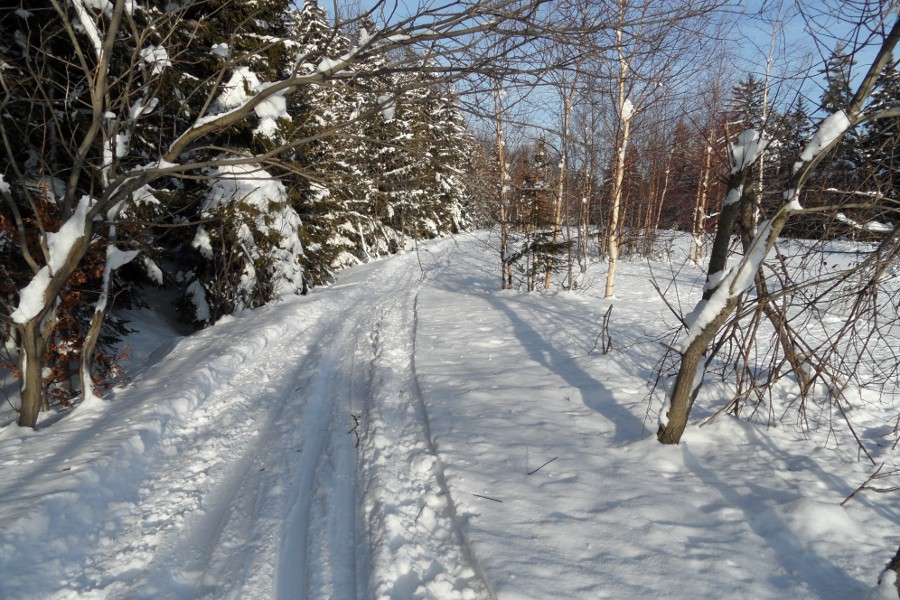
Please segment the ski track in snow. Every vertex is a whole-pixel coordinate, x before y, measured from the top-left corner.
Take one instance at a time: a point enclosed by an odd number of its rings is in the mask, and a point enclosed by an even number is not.
[[[334,286],[231,317],[186,338],[167,337],[150,326],[133,384],[64,416],[49,416],[36,431],[0,427],[0,599],[7,600],[219,600],[421,600],[664,598],[863,599],[887,557],[896,550],[897,502],[891,495],[862,494],[844,507],[838,505],[872,470],[857,460],[852,445],[829,444],[835,413],[810,406],[811,430],[723,416],[702,429],[692,425],[679,446],[660,446],[652,434],[659,398],[648,404],[643,383],[650,380],[659,350],[654,338],[668,313],[656,297],[643,264],[622,262],[617,300],[600,300],[589,292],[537,294],[497,289],[495,255],[486,254],[489,239],[481,235],[431,242],[410,253],[346,270]],[[897,412],[877,397],[858,403],[851,416],[878,459],[896,465],[896,451],[884,441]],[[695,406],[695,422],[709,416],[732,391],[709,377]],[[672,271],[685,293],[700,297],[701,271]],[[596,345],[601,321],[610,306],[612,351],[604,355]]]
[[[0,500],[21,507],[23,497],[35,497],[29,508],[1,514],[9,526],[0,539],[0,571],[16,574],[39,562],[64,580],[35,582],[13,577],[0,582],[0,598],[381,598],[395,600],[430,597],[470,599],[491,596],[463,536],[431,442],[413,370],[413,314],[421,261],[444,261],[453,241],[447,240],[420,253],[365,265],[331,288],[327,304],[316,293],[262,309],[279,313],[261,328],[247,316],[229,317],[215,327],[184,339],[157,367],[134,384],[144,395],[80,408],[65,422],[21,438],[22,446],[50,444],[40,467],[20,459],[5,461],[4,469],[32,469],[39,475],[21,486],[0,488]],[[55,556],[26,556],[14,544],[16,536],[33,533],[36,526],[59,536]],[[56,486],[49,473],[79,471]],[[230,348],[220,355],[206,355],[206,348]],[[171,390],[168,381],[188,383]]]

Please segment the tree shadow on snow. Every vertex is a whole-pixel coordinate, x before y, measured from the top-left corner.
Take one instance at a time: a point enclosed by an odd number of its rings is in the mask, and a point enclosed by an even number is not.
[[[767,499],[778,505],[801,499],[802,495],[779,491],[753,484],[747,485],[748,491],[741,491],[710,469],[704,467],[687,445],[682,444],[681,449],[685,466],[707,485],[717,490],[730,506],[744,513],[744,520],[754,534],[764,541],[773,551],[780,569],[768,576],[768,584],[775,589],[782,589],[798,579],[807,584],[819,598],[847,598],[858,597],[865,592],[859,581],[849,576],[845,571],[803,544],[793,533],[784,520],[771,506],[755,511],[748,511],[747,506],[761,507],[763,501]]]
[[[488,293],[484,298],[492,307],[502,313],[512,325],[514,333],[528,353],[530,358],[556,374],[570,386],[578,390],[586,406],[601,415],[613,424],[613,441],[617,443],[631,442],[640,438],[644,429],[642,421],[623,406],[617,402],[609,389],[578,365],[574,357],[564,353],[542,334],[521,317],[510,306],[508,301]]]

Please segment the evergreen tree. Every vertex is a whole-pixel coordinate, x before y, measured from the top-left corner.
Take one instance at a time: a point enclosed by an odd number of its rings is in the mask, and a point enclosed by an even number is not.
[[[862,170],[869,175],[866,181],[866,188],[874,192],[873,197],[874,211],[870,218],[887,220],[896,224],[900,223],[900,155],[900,118],[896,117],[871,119],[866,125],[860,140],[860,153],[862,160]],[[893,60],[885,66],[878,80],[866,112],[874,116],[885,110],[900,107],[900,75]]]
[[[169,252],[182,257],[168,279],[180,287],[183,299],[179,303],[186,320],[203,325],[235,310],[262,305],[278,294],[299,293],[304,289],[303,248],[298,236],[301,221],[294,207],[308,188],[307,181],[297,177],[294,164],[302,161],[311,149],[305,147],[283,154],[280,161],[265,169],[260,165],[223,166],[203,171],[198,180],[181,183],[175,204],[182,212],[174,217],[176,221],[189,214],[202,223],[169,240]],[[193,72],[175,74],[174,98],[198,98],[198,105],[187,113],[195,117],[226,112],[240,105],[266,85],[289,74],[298,60],[310,58],[309,48],[295,42],[296,15],[286,0],[261,3],[242,0],[191,6],[187,15],[203,23],[198,36],[188,40],[182,58],[192,57]],[[277,94],[255,109],[255,119],[244,120],[214,136],[215,145],[194,150],[191,158],[197,162],[239,160],[247,150],[259,154],[280,146],[299,133],[299,124],[310,117],[310,90],[302,89],[288,98]],[[223,83],[210,103],[204,83],[221,74]],[[181,21],[187,28],[191,21]]]
[[[850,77],[851,70],[855,63],[852,54],[848,53],[844,42],[839,42],[822,70],[826,84],[821,100],[821,108],[830,114],[847,107],[851,97]],[[855,128],[847,131],[833,154],[829,163],[822,171],[823,178],[830,187],[845,190],[854,189],[858,183],[856,172],[859,161],[859,136]]]
[[[821,99],[821,108],[830,114],[842,109],[848,105],[851,95],[850,77],[852,68],[855,63],[852,54],[848,53],[845,42],[839,41],[821,72],[825,76],[826,86]]]
[[[764,83],[756,78],[752,73],[748,73],[745,78],[740,79],[732,90],[732,97],[731,120],[737,132],[749,129],[753,129],[761,133],[767,125],[764,121],[766,112],[763,102],[764,94]]]

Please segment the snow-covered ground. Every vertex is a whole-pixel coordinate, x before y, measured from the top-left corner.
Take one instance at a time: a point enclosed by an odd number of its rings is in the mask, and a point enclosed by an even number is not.
[[[64,416],[50,415],[36,431],[18,429],[7,405],[0,430],[0,599],[125,598],[343,599],[746,598],[864,598],[900,541],[900,495],[862,493],[843,507],[839,504],[874,470],[847,442],[836,445],[826,431],[809,433],[722,417],[699,429],[695,423],[720,407],[728,392],[710,381],[696,404],[694,421],[679,446],[660,446],[654,438],[661,398],[647,402],[647,384],[662,350],[656,338],[673,319],[650,285],[647,263],[621,264],[615,301],[600,300],[601,284],[573,293],[535,294],[498,290],[497,259],[485,234],[435,241],[402,255],[343,271],[335,285],[228,318],[199,333],[181,338],[161,318],[136,314],[131,383]],[[881,461],[896,462],[886,419],[897,407],[859,405],[854,421]],[[686,308],[698,295],[702,274],[675,255],[672,264]],[[600,353],[600,324],[611,303],[611,353]],[[660,280],[670,274],[668,261],[651,263]],[[604,270],[598,265],[587,277],[599,282]]]

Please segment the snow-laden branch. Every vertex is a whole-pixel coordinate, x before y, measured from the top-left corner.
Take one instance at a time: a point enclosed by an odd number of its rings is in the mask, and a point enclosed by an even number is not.
[[[840,110],[835,113],[828,116],[822,121],[812,138],[806,146],[800,156],[800,160],[794,166],[794,173],[798,172],[804,162],[812,161],[815,157],[829,147],[845,133],[852,125],[849,117],[846,111]]]
[[[735,174],[745,169],[757,161],[769,144],[769,141],[761,137],[760,133],[753,129],[749,129],[738,134],[736,142],[729,144],[731,173]]]
[[[76,244],[84,238],[90,217],[89,212],[93,202],[92,198],[86,195],[81,199],[73,215],[63,223],[58,232],[49,232],[45,234],[49,260],[20,292],[19,304],[9,317],[16,323],[23,324],[37,317],[47,306],[47,292],[56,273],[63,267]]]

